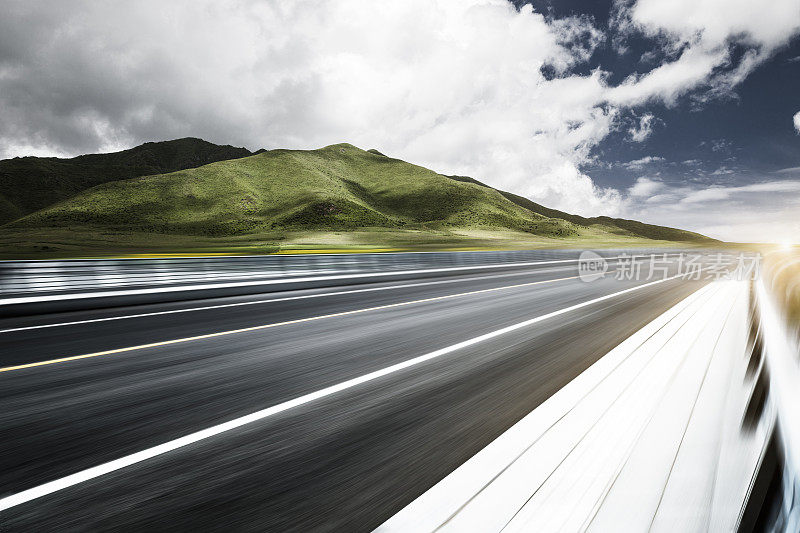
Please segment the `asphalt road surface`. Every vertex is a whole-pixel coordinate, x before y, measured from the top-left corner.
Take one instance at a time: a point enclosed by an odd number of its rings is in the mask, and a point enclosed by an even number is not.
[[[129,463],[0,511],[0,531],[115,531],[170,530],[285,531],[371,531],[460,465],[628,336],[704,284],[676,279],[662,282],[604,280],[582,283],[573,263],[384,283],[4,319],[0,323],[0,498],[22,493],[111,461],[129,457]],[[130,455],[256,412],[263,414],[226,431],[212,432],[190,444],[140,459]],[[515,329],[510,326],[572,307],[577,307]],[[325,389],[345,382],[340,391]]]

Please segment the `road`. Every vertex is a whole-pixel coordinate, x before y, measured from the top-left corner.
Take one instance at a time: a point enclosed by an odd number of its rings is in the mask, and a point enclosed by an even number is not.
[[[0,321],[0,463],[0,498],[23,493],[108,462],[126,458],[126,464],[0,511],[0,531],[234,530],[239,531],[371,531],[455,469],[631,334],[704,284],[673,279],[664,282],[603,280],[582,283],[573,264],[545,264],[490,272],[465,272],[445,277],[76,312],[4,319]],[[215,426],[220,429],[179,448],[175,440]],[[257,412],[262,414],[223,432],[218,425]],[[171,442],[166,451],[138,459],[136,453]],[[344,383],[340,391],[325,389]]]

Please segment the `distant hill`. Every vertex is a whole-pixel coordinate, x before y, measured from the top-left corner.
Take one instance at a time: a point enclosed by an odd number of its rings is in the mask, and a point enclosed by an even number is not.
[[[601,226],[615,233],[630,234],[649,239],[688,242],[717,242],[714,240],[701,234],[669,227],[644,223],[632,220],[608,217],[604,216],[588,218],[545,207],[524,197],[509,192],[499,191],[503,196],[514,203],[532,211],[548,217],[566,220],[574,224],[587,227],[596,226]],[[472,178],[459,176],[450,176],[452,179],[474,183],[488,188],[492,188]]]
[[[0,160],[0,225],[67,199],[82,191],[97,185],[111,181],[147,175],[160,174],[201,166],[209,163],[252,155],[248,149],[217,145],[197,138],[185,138],[162,142],[149,142],[131,149],[113,153],[84,155],[68,159],[49,157],[23,157]]]
[[[535,242],[598,242],[644,245],[651,241],[705,243],[717,242],[692,232],[607,217],[586,218],[550,209],[517,195],[497,190],[469,177],[446,176],[373,150],[365,151],[349,144],[338,144],[315,150],[273,150],[166,173],[112,180],[112,176],[92,175],[100,184],[3,226],[8,240],[25,249],[57,249],[68,244],[73,251],[81,249],[80,241],[88,236],[101,235],[104,243],[122,242],[127,234],[147,235],[145,249],[158,241],[158,235],[191,236],[199,240],[211,238],[218,243],[277,242],[289,234],[310,233],[329,235],[374,229],[374,244],[421,242],[493,242],[492,230],[502,235],[496,243]],[[194,165],[200,158],[242,154],[247,151],[189,139],[189,146],[205,146],[208,150],[174,152],[169,164]],[[185,140],[141,146],[162,148],[180,146]],[[132,158],[144,169],[143,156]],[[123,178],[135,173],[127,168]],[[18,189],[13,199],[22,196]]]
[[[508,200],[498,191],[483,186],[459,182],[420,166],[359,149],[349,144],[337,144],[313,151],[273,150],[249,157],[212,163],[201,167],[169,173],[108,182],[80,193],[68,200],[25,217],[9,225],[13,227],[50,227],[88,225],[115,229],[218,236],[242,234],[275,229],[351,229],[363,227],[405,228],[410,227],[498,227],[544,235],[559,236],[575,235],[577,231],[571,222],[544,216]]]

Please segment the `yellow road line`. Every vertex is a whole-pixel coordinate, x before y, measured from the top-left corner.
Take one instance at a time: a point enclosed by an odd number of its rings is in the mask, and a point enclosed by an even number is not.
[[[301,323],[330,318],[339,317],[380,310],[465,296],[554,282],[575,279],[579,276],[567,277],[512,285],[415,300],[360,309],[292,320],[213,333],[175,339],[109,350],[30,363],[0,368],[0,372],[5,372],[53,364],[128,352],[138,350],[212,338],[239,333],[254,331],[281,326]]]

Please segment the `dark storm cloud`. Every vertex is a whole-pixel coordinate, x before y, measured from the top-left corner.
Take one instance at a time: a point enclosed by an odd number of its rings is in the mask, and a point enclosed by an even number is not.
[[[141,16],[144,10],[130,9],[123,4],[65,1],[55,2],[10,2],[0,22],[0,105],[4,119],[0,124],[0,136],[6,148],[16,146],[69,154],[123,147],[147,140],[173,138],[198,132],[219,140],[244,141],[244,136],[228,127],[225,110],[201,99],[215,96],[201,77],[214,76],[214,72],[192,72],[174,59],[183,51],[191,53],[191,47],[177,43],[171,31],[182,25],[179,11],[160,10],[165,18]],[[204,86],[203,95],[194,94],[195,88]]]

